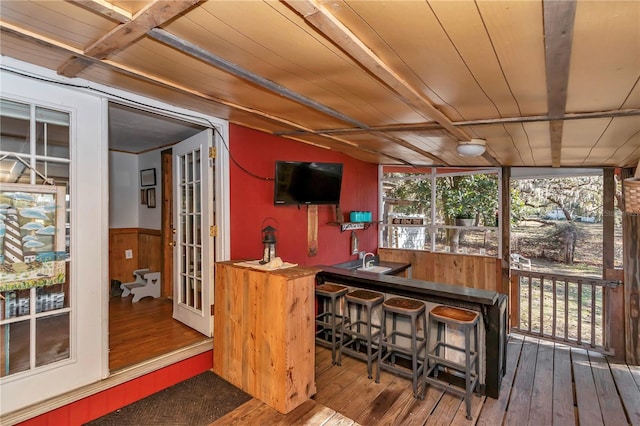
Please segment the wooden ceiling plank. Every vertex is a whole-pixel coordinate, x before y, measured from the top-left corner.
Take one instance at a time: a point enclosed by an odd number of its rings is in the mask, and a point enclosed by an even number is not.
[[[253,84],[292,100],[359,128],[371,131],[370,126],[309,98],[276,83],[228,61],[210,52],[184,40],[160,28],[154,28],[148,32],[148,36],[158,41],[168,45],[184,53],[230,73]],[[381,132],[373,132],[377,135],[410,149],[439,163],[446,165],[440,158],[405,141]]]
[[[317,4],[314,0],[298,1],[285,0],[285,2],[315,28],[347,53],[369,72],[377,77],[395,91],[417,110],[422,112],[440,124],[459,140],[469,140],[470,136],[466,135],[461,129],[456,129],[448,118],[443,114],[428,100],[392,69],[370,49],[350,30],[345,26],[329,11],[323,5]]]
[[[97,13],[97,14],[108,17],[113,20],[123,24],[132,21],[132,15],[128,12],[104,0],[66,0],[67,2],[76,4],[87,9]]]
[[[576,6],[576,0],[559,1],[553,0],[543,0],[543,7],[545,42],[545,64],[547,81],[548,115],[552,120],[549,124],[551,143],[552,167],[561,167],[561,153],[563,121],[557,120],[562,118],[565,114],[569,77],[571,53]]]

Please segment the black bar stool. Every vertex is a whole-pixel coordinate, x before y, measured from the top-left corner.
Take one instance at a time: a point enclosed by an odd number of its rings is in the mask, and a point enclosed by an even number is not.
[[[426,314],[425,303],[415,300],[395,297],[385,300],[382,306],[383,311],[381,332],[379,336],[378,367],[375,381],[379,383],[381,370],[390,371],[412,379],[413,385],[414,397],[422,399],[424,395],[418,392],[419,379],[422,375],[424,367],[425,355],[420,353],[425,349],[427,343]],[[407,317],[410,324],[410,332],[398,330],[398,317]],[[396,357],[411,361],[411,368],[396,364]],[[401,344],[396,340],[399,337],[411,340],[409,346]],[[387,314],[391,314],[391,329],[387,330]],[[422,318],[422,332],[420,337],[418,334],[418,322]]]
[[[322,346],[330,348],[332,352],[332,363],[336,364],[336,354],[338,347],[338,332],[342,325],[343,317],[344,296],[348,293],[348,289],[346,286],[330,283],[326,283],[316,286],[315,291],[316,299],[318,303],[318,309],[323,309],[315,318],[316,328],[315,339],[316,343]]]
[[[435,344],[429,350],[427,355],[428,367],[425,371],[425,383],[442,387],[464,398],[466,406],[466,416],[468,420],[472,420],[471,411],[471,395],[474,391],[479,378],[478,345],[478,329],[479,313],[450,306],[439,305],[431,309],[429,315],[429,327],[428,334],[432,336],[432,327],[437,326],[437,336]],[[465,342],[463,347],[446,343],[444,334],[447,325],[457,326],[463,333]],[[464,353],[465,359],[464,363],[453,362],[440,353],[441,348],[449,349],[459,353]],[[462,373],[464,378],[464,387],[438,376],[445,368],[449,374],[456,376],[455,372]],[[473,331],[474,337],[474,348],[471,350],[471,335]]]
[[[341,330],[338,360],[337,364],[341,366],[342,354],[344,353],[367,362],[368,379],[372,379],[372,364],[374,359],[377,358],[378,348],[377,339],[380,332],[380,324],[374,324],[372,321],[372,315],[375,309],[379,311],[384,299],[383,294],[376,292],[365,290],[355,290],[346,294],[346,306]],[[356,313],[356,319],[352,322],[351,313],[352,306]],[[364,346],[365,354],[361,350],[361,346]],[[374,352],[374,345],[376,349]]]

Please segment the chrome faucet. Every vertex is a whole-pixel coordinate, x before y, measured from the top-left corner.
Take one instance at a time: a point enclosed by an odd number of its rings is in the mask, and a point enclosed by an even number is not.
[[[368,262],[366,262],[367,256],[370,255],[375,258],[375,254],[370,252],[368,252],[364,254],[362,262],[362,268],[369,267],[371,267],[373,263],[373,259]]]

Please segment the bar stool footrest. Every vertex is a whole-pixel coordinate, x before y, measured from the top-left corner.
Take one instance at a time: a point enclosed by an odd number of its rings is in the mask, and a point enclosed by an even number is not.
[[[429,361],[435,361],[436,365],[438,364],[454,369],[458,370],[461,372],[465,372],[465,364],[457,362],[452,361],[445,358],[440,357],[432,355],[428,355],[427,357]],[[474,366],[477,359],[477,354],[472,354],[469,364],[470,367]]]

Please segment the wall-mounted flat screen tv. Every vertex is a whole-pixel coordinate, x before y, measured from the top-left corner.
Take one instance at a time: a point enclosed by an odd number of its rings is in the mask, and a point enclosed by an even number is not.
[[[338,205],[340,201],[341,186],[343,170],[343,163],[306,162],[286,161],[277,161],[275,168],[274,205],[298,205],[302,204],[315,205],[325,204]]]

